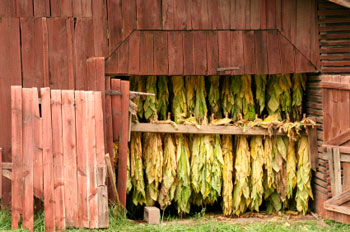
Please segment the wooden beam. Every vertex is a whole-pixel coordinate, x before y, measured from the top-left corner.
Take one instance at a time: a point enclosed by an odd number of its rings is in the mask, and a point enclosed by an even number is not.
[[[350,155],[346,154],[341,154],[341,162],[350,162]]]
[[[321,81],[320,87],[322,88],[331,89],[346,90],[350,90],[350,84],[347,84],[335,82],[323,81],[322,83]]]
[[[314,169],[318,167],[318,156],[317,137],[317,131],[316,127],[309,129],[308,134],[309,155],[310,165],[312,169]],[[316,117],[309,118],[315,122],[316,122]]]
[[[340,152],[338,148],[334,148],[336,149],[333,149],[333,153],[334,169],[334,174],[335,194],[334,196],[341,194],[342,190],[341,177],[341,173],[340,156]]]
[[[172,133],[179,134],[177,133],[186,134],[228,134],[235,135],[233,134],[242,135],[269,135],[268,130],[263,128],[246,128],[245,132],[242,128],[235,126],[219,126],[203,125],[198,128],[196,126],[179,124],[175,127],[169,124],[163,124],[141,123],[134,124],[134,122],[131,126],[131,131],[136,132],[142,132],[165,133]],[[275,131],[274,130],[273,135],[286,135],[286,133]]]
[[[329,173],[331,185],[331,191],[333,196],[335,196],[335,190],[334,169],[333,156],[333,152],[332,148],[327,148],[327,154],[329,166]]]
[[[343,214],[350,215],[350,211],[348,207],[343,206],[339,206],[326,204],[326,201],[324,207],[327,210],[334,212],[340,213]]]
[[[325,142],[326,145],[330,145],[339,146],[350,140],[350,128],[348,128],[348,129],[344,131],[344,132],[337,136]]]

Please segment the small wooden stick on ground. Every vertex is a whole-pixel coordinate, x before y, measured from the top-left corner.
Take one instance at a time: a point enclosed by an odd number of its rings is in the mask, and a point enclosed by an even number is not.
[[[110,157],[108,153],[105,155],[105,159],[107,166],[107,168],[111,184],[112,184],[113,195],[115,196],[115,200],[116,199],[118,204],[121,205],[120,202],[118,193],[116,185],[116,180],[115,176],[110,159]]]

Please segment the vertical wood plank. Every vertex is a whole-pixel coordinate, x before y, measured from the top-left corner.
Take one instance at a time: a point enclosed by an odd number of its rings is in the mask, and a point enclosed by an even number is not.
[[[195,43],[194,44],[194,50],[195,70],[195,74],[198,75],[206,75],[207,73],[207,50],[205,49],[203,49],[207,47],[207,36],[206,32],[200,31],[194,31],[193,34]]]
[[[2,44],[0,51],[0,106],[1,110],[0,117],[0,127],[2,131],[0,134],[0,145],[3,149],[3,162],[11,162],[11,100],[10,102],[11,94],[11,85],[22,85],[21,69],[20,36],[19,18],[2,18],[0,22],[0,44]],[[2,177],[3,185],[3,203],[8,206],[10,206],[11,198],[11,181],[4,177]],[[8,3],[0,2],[5,5],[10,4],[10,0],[6,2]]]
[[[161,10],[162,12],[161,5],[161,1],[147,0],[137,0],[137,28],[140,29],[161,29],[162,26],[161,21]]]
[[[267,0],[267,29],[276,29],[276,0]]]
[[[133,33],[129,40],[129,74],[138,74],[140,69],[140,32],[137,31]]]
[[[78,191],[79,195],[78,200],[78,213],[79,227],[83,227],[88,228],[89,226],[88,208],[87,183],[88,170],[87,169],[87,158],[86,153],[88,152],[86,149],[86,136],[88,132],[86,124],[87,124],[86,111],[86,99],[84,91],[75,91],[76,116],[76,131],[77,161],[77,166],[78,170],[77,177]]]
[[[43,167],[43,155],[42,150],[43,152],[42,139],[42,122],[40,117],[39,106],[38,90],[34,87],[32,90],[32,96],[33,100],[32,104],[33,114],[33,153],[34,175],[34,182],[33,186],[34,190],[34,195],[42,200],[44,196],[43,193],[43,174],[44,176]]]
[[[16,11],[16,0],[0,0],[0,17],[15,17],[17,16]]]
[[[268,60],[268,64],[269,74],[276,74],[281,72],[281,66],[280,49],[278,41],[278,32],[276,31],[268,31],[267,34],[267,42]]]
[[[245,74],[253,74],[256,72],[255,69],[255,59],[254,40],[254,31],[247,31],[243,32],[243,40],[244,54],[245,70]]]
[[[12,171],[12,189],[11,193],[12,203],[12,229],[18,229],[18,225],[20,218],[20,214],[22,213],[23,205],[22,206],[23,193],[22,170],[22,127],[22,90],[21,86],[11,86],[11,124],[11,128],[12,158],[12,162],[13,166]]]
[[[175,1],[173,0],[163,0],[161,5],[162,7],[162,23],[163,29],[168,30],[174,29],[174,7]]]
[[[34,7],[34,16],[37,17],[49,17],[50,15],[50,2],[46,0],[35,0],[33,1]]]
[[[74,45],[75,49],[75,85],[77,90],[87,90],[89,86],[89,83],[87,69],[87,59],[95,55],[95,53],[93,36],[91,36],[93,32],[92,29],[93,20],[89,18],[82,18],[77,20],[75,27]]]
[[[262,29],[266,29],[267,21],[267,0],[263,0],[261,1],[260,16],[260,28]]]
[[[166,75],[169,73],[168,64],[168,43],[167,32],[155,32],[154,35],[154,72],[158,75]]]
[[[122,4],[123,20],[123,33],[122,37],[124,41],[130,34],[133,31],[137,28],[137,23],[136,0],[122,0]]]
[[[205,1],[201,0],[192,0],[191,3],[192,3],[191,7],[192,25],[192,29],[199,29],[201,30],[206,29],[210,29],[209,27],[208,8],[208,1],[206,0]]]
[[[108,48],[107,27],[108,29],[107,20],[107,2],[104,0],[103,1],[99,0],[92,0],[92,12],[93,28],[93,32],[94,50],[95,56],[103,57],[107,57],[108,55]]]
[[[96,58],[92,57],[88,59],[87,58],[86,63],[87,70],[86,72],[87,74],[85,82],[85,89],[88,90],[96,90],[96,83],[97,85],[96,78],[96,66],[95,59]]]
[[[228,56],[229,54],[231,58],[230,61],[230,66],[240,68],[237,70],[230,71],[228,72],[234,75],[245,74],[245,66],[244,51],[243,36],[243,32],[241,31],[231,31],[230,35],[231,47],[229,51],[228,52]]]
[[[33,11],[34,13],[33,6],[33,0],[18,0],[16,1],[17,9],[17,17],[33,17]]]
[[[184,72],[184,62],[183,33],[175,32],[168,32],[168,51],[169,71],[169,75],[182,75]]]
[[[279,30],[281,30],[282,26],[282,0],[276,0],[276,28]]]
[[[174,3],[174,29],[179,30],[189,29],[188,30],[192,29],[191,16],[191,1],[185,0],[175,0]]]
[[[231,25],[231,29],[250,29],[250,14],[247,14],[250,10],[250,1],[245,1],[237,0],[235,4],[235,6],[233,9],[232,2],[231,5],[231,12],[234,10],[234,14],[231,13]],[[249,15],[249,19],[247,16]]]
[[[58,0],[56,1],[50,1],[51,9],[51,16],[56,17],[68,17],[73,16],[73,5],[71,0]]]
[[[23,201],[23,228],[28,230],[33,231],[34,223],[34,206],[33,183],[33,162],[34,150],[33,145],[34,141],[33,137],[34,133],[33,106],[33,90],[28,88],[22,89],[23,102],[22,100],[23,118],[23,138],[22,142],[23,154],[23,175],[24,193],[22,201]]]
[[[312,4],[311,3],[312,0],[305,1],[303,0],[297,0],[297,6],[296,27],[296,37],[295,44],[297,48],[301,51],[301,53],[309,59],[311,58],[311,32],[313,31],[313,27],[311,24],[313,21],[311,17],[313,16],[313,9],[311,9]]]
[[[266,38],[267,33],[263,31],[256,31],[254,32],[255,40],[255,61],[256,69],[255,67],[256,73],[257,74],[268,74],[268,67],[267,48],[267,36]]]
[[[53,143],[52,147],[54,167],[54,175],[55,197],[55,221],[56,229],[60,230],[66,228],[65,214],[64,183],[64,168],[63,145],[63,137],[62,114],[62,105],[61,90],[51,90],[51,107],[52,121]]]
[[[118,141],[120,138],[120,129],[121,123],[120,125],[121,115],[121,96],[119,95],[115,95],[111,97],[112,112],[113,126],[113,139],[114,141]],[[121,88],[120,79],[111,79],[111,88],[112,90],[120,92],[121,90]]]
[[[300,51],[295,49],[295,67],[296,71],[294,72],[301,73],[312,72],[316,70],[314,66],[311,63]]]
[[[262,5],[264,1],[265,0],[251,0],[250,7],[250,17],[251,28],[252,30],[256,30],[261,28],[261,13]]]
[[[121,104],[121,111],[123,112],[121,116],[121,131],[119,147],[120,154],[119,152],[118,171],[118,190],[120,202],[122,206],[126,207],[126,197],[127,165],[128,140],[129,134],[128,129],[129,131],[129,116],[128,112],[129,102],[129,89],[130,89],[128,81],[121,81],[121,91],[122,95]]]
[[[42,47],[43,65],[43,79],[44,79],[43,83],[45,87],[49,87],[50,85],[49,67],[49,63],[48,46],[49,48],[48,41],[49,41],[48,34],[47,20],[46,18],[42,18],[42,23],[41,21],[42,27]]]
[[[88,134],[86,136],[86,150],[88,174],[87,182],[88,188],[88,194],[89,228],[91,229],[98,228],[98,214],[97,195],[96,164],[96,145],[95,122],[95,113],[94,96],[93,92],[90,91],[85,93],[86,95],[86,99],[85,103],[87,120],[85,126],[87,126],[87,130]]]
[[[217,24],[218,16],[218,10],[219,12],[218,5],[219,4],[218,0],[208,0],[208,20],[209,24],[208,27],[212,30],[213,30],[217,29],[218,22]],[[229,9],[228,10],[229,12]]]
[[[318,166],[318,156],[317,137],[317,131],[316,127],[314,128],[309,129],[308,134],[308,140],[309,154],[310,166],[312,169],[316,169]],[[312,117],[310,118],[314,121],[316,121],[316,117]]]
[[[112,108],[111,95],[106,95],[105,98],[105,115],[106,143],[106,152],[110,154],[113,154],[113,136],[114,126],[112,114]],[[106,90],[111,90],[111,78],[107,77],[105,81],[105,84]],[[114,197],[112,193],[111,184],[109,184],[108,187],[108,198],[113,201]],[[110,155],[111,161],[113,161],[113,157],[114,156]]]
[[[77,166],[76,139],[76,126],[75,124],[76,120],[82,120],[75,117],[74,98],[74,90],[63,90],[62,93],[62,110],[63,132],[63,149],[64,171],[64,184],[69,187],[65,188],[64,195],[65,201],[65,215],[67,227],[79,227],[78,214],[78,196],[77,171],[78,171]]]
[[[222,0],[217,0],[218,9],[217,18],[217,29],[230,29],[230,25],[231,17],[234,17],[230,15],[231,8],[231,4],[234,4],[235,2],[236,1]],[[214,9],[210,9],[214,11],[216,10]]]
[[[112,53],[119,45],[122,41],[122,27],[123,23],[122,18],[122,12],[121,1],[123,0],[107,0],[108,19],[109,45],[109,54],[113,54]]]
[[[218,50],[218,44],[217,33],[214,31],[210,31],[208,32],[207,33],[207,53],[208,71],[208,75],[215,75],[217,74],[218,62],[219,57],[218,56],[219,51]]]
[[[129,62],[129,42],[130,41],[126,40],[120,46],[118,50],[118,72],[121,74],[128,74]]]
[[[331,188],[332,196],[335,196],[335,183],[334,168],[333,151],[331,148],[327,148],[327,153],[329,168],[329,173],[331,185]]]
[[[153,50],[154,44],[154,37],[153,32],[141,32],[140,37],[140,74],[145,75],[149,75],[153,74],[153,62],[154,64],[153,56],[154,48]]]
[[[295,43],[296,27],[296,22],[297,12],[296,5],[297,1],[282,0],[282,14],[283,18],[282,23],[282,31],[285,36],[293,43]],[[285,20],[288,19],[290,20]]]
[[[218,39],[219,59],[219,67],[222,68],[227,68],[231,66],[231,45],[232,45],[230,33],[229,31],[218,31]],[[225,74],[229,72],[227,71],[223,72],[225,73]]]
[[[75,0],[71,3],[73,3],[73,7],[72,5],[73,11],[73,16],[78,18],[85,17],[91,17],[92,15],[92,5],[91,1],[93,0]]]
[[[295,72],[295,52],[294,47],[283,35],[279,34],[279,43],[281,51],[280,56],[281,54],[281,65],[282,73],[291,73]]]
[[[106,166],[104,157],[105,153],[104,134],[103,126],[104,122],[102,106],[102,97],[101,92],[94,92],[95,111],[95,115],[96,147],[96,165],[97,169],[96,171],[97,187],[98,193],[97,191],[98,205],[98,228],[108,228],[108,199],[106,181]]]
[[[336,149],[333,149],[334,167],[334,177],[335,189],[334,187],[335,194],[334,196],[340,195],[342,191],[341,174],[340,156],[339,148],[335,148]]]
[[[68,63],[67,50],[67,37],[66,18],[48,18],[47,21],[49,40],[48,45],[49,55],[50,83],[50,87],[56,89],[69,89],[69,79],[68,68],[67,61]]]
[[[50,88],[42,88],[41,93],[42,105],[41,103],[42,111],[42,118],[43,128],[42,132],[43,144],[43,154],[44,160],[43,158],[44,174],[44,200],[45,222],[45,231],[55,231],[55,220],[54,187],[54,171],[53,164],[52,141],[52,132],[51,111]]]
[[[68,81],[68,88],[71,89],[75,89],[75,71],[74,58],[75,54],[74,49],[73,43],[74,45],[74,38],[73,40],[74,34],[74,19],[72,18],[70,18],[66,20],[67,40],[67,51],[66,49],[67,57],[67,61]]]
[[[43,87],[44,78],[43,73],[43,65],[44,61],[43,50],[43,44],[42,37],[43,33],[41,19],[27,18],[20,18],[21,34],[21,39],[22,47],[21,45],[22,63],[23,87]]]
[[[193,32],[189,31],[187,31],[183,33],[183,70],[184,75],[194,75],[195,71],[194,67],[194,49]],[[172,63],[176,63],[176,56],[173,57],[170,55],[174,53],[170,50],[171,43],[176,43],[176,38],[172,39],[174,40],[173,42],[169,40],[168,49],[169,47],[169,64]],[[174,71],[170,71],[170,67],[169,70],[169,74],[171,75],[175,73],[177,73],[176,72],[175,68],[171,69]],[[175,37],[176,36],[170,33],[172,32],[169,32],[168,37],[171,36]],[[181,68],[180,66],[179,69]]]

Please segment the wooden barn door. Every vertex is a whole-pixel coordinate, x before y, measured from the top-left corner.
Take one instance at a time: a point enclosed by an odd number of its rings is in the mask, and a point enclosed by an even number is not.
[[[325,202],[325,208],[327,211],[327,217],[340,222],[350,223],[350,76],[330,75],[326,75],[322,77],[321,86],[323,90],[323,123],[324,142],[323,146],[328,160],[329,179],[332,198]]]

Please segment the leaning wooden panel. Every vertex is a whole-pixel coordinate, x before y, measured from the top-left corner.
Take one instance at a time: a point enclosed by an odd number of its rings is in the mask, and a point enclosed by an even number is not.
[[[32,104],[33,114],[33,145],[34,145],[33,149],[33,153],[34,175],[34,186],[33,184],[34,191],[34,195],[42,200],[44,196],[43,193],[43,184],[44,186],[43,180],[44,176],[43,169],[43,155],[42,150],[43,152],[42,139],[42,122],[40,117],[39,106],[38,92],[37,88],[32,88],[33,100]]]
[[[33,159],[34,153],[33,144],[34,142],[33,137],[34,133],[33,106],[33,90],[24,88],[22,91],[22,95],[23,99],[22,103],[23,115],[23,138],[22,143],[23,153],[23,176],[24,188],[22,202],[23,200],[23,228],[28,230],[33,231],[34,221],[34,210],[33,179]]]
[[[123,112],[121,116],[121,129],[119,149],[120,153],[119,152],[118,175],[118,186],[119,196],[120,202],[122,206],[126,207],[126,198],[127,164],[128,141],[129,135],[129,116],[128,112],[129,102],[129,81],[121,81],[122,102],[121,103],[121,112]]]
[[[97,187],[98,193],[97,191],[98,205],[98,228],[108,228],[108,193],[106,183],[106,166],[104,156],[105,152],[104,139],[104,132],[103,128],[104,122],[102,107],[102,99],[101,92],[94,92],[95,110],[95,120],[96,142],[96,165],[97,169],[95,174],[97,179]]]
[[[62,92],[62,110],[63,132],[63,149],[64,171],[64,176],[65,186],[70,186],[65,189],[64,195],[65,199],[65,215],[67,227],[79,227],[78,218],[78,204],[77,173],[77,165],[76,142],[76,123],[74,103],[74,90],[67,90]]]
[[[42,125],[44,129],[42,130],[43,146],[43,156],[44,178],[44,199],[45,221],[45,231],[55,231],[55,219],[54,186],[53,158],[52,147],[52,124],[51,119],[50,88],[41,88],[41,96],[42,104],[41,102],[42,116]]]
[[[86,112],[86,123],[82,126],[87,127],[87,134],[85,134],[86,148],[87,163],[88,173],[87,181],[88,191],[88,201],[89,223],[89,228],[98,228],[98,216],[97,193],[96,168],[96,146],[95,123],[94,97],[93,92],[89,91],[90,92],[85,92],[86,101],[85,102]]]
[[[87,186],[87,167],[86,152],[85,147],[86,149],[86,143],[87,127],[83,126],[86,124],[86,119],[85,115],[86,105],[85,101],[86,101],[84,92],[80,91],[75,92],[76,116],[77,120],[76,121],[76,135],[77,151],[78,183],[78,195],[79,193],[78,202],[78,206],[79,210],[78,213],[79,223],[79,227],[83,227],[87,228],[89,226],[88,209]]]
[[[60,230],[66,228],[65,217],[64,200],[64,172],[63,143],[62,117],[62,108],[61,90],[51,90],[51,105],[52,121],[53,143],[52,147],[54,167],[54,175],[55,197],[55,221],[56,229]]]
[[[12,128],[11,130],[12,134],[11,138],[12,142],[12,161],[13,165],[12,172],[12,218],[12,229],[18,229],[18,224],[22,210],[23,188],[21,177],[23,176],[22,171],[22,91],[21,86],[11,86],[11,116]]]

